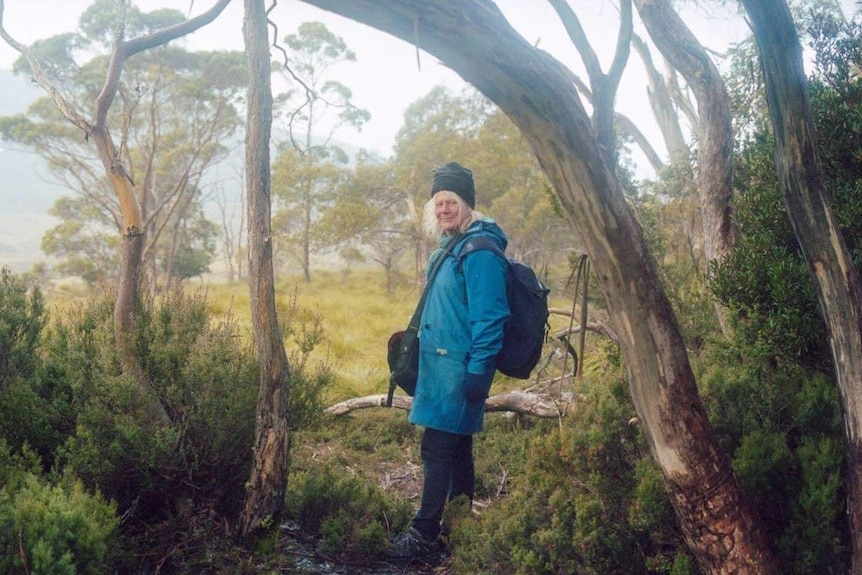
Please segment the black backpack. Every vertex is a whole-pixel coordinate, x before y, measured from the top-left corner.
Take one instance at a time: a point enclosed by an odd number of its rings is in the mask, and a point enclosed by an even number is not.
[[[504,327],[503,346],[497,357],[497,370],[505,375],[521,379],[529,379],[532,371],[539,362],[549,328],[548,296],[550,291],[538,278],[533,269],[523,263],[507,257],[492,239],[486,236],[479,236],[465,241],[458,257],[459,265],[464,257],[477,250],[486,249],[494,252],[508,263],[507,284],[507,297],[511,315]]]

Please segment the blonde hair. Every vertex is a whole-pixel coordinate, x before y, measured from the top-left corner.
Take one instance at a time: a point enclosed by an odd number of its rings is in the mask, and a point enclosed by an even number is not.
[[[425,233],[428,237],[437,240],[441,237],[443,231],[436,217],[435,208],[435,200],[436,196],[443,196],[444,199],[453,199],[457,201],[459,208],[459,215],[464,214],[468,215],[462,219],[458,232],[463,233],[476,221],[483,217],[481,213],[473,209],[456,193],[446,190],[442,190],[435,193],[429,201],[424,205],[422,226]]]

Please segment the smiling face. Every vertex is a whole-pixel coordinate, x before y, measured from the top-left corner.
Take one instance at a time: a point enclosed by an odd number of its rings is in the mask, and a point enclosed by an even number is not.
[[[443,232],[447,235],[457,233],[461,224],[468,215],[468,211],[462,208],[462,204],[455,193],[446,190],[435,193],[434,198],[435,216]]]

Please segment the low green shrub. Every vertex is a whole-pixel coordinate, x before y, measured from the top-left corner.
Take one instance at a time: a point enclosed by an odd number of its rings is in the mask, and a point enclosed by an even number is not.
[[[210,322],[204,297],[175,291],[156,299],[144,299],[135,329],[136,345],[154,392],[158,395],[170,418],[169,425],[152,425],[140,407],[145,405],[140,385],[120,373],[114,339],[112,294],[104,294],[66,312],[52,327],[46,340],[48,376],[54,379],[54,387],[64,386],[75,400],[74,429],[59,451],[59,464],[116,502],[123,513],[129,512],[129,518],[145,521],[171,516],[190,502],[236,505],[248,475],[254,430],[254,416],[257,388],[257,362],[234,321]]]
[[[29,473],[18,486],[7,485],[0,489],[0,573],[27,573],[31,575],[100,575],[109,572],[110,558],[118,522],[115,506],[106,502],[99,494],[92,495],[86,492],[81,482],[76,480],[65,480],[54,486]]]
[[[299,523],[304,533],[318,538],[318,548],[322,553],[340,558],[361,557],[365,558],[385,549],[392,535],[406,528],[413,514],[412,506],[406,500],[391,497],[367,481],[330,466],[325,466],[315,469],[291,473],[286,500],[286,517]]]
[[[564,419],[561,428],[548,427],[533,437],[525,447],[523,455],[526,465],[521,479],[512,482],[509,497],[494,501],[479,518],[469,516],[454,522],[450,540],[455,573],[493,573],[499,575],[532,575],[564,573],[589,574],[619,573],[624,574],[669,573],[684,548],[673,513],[638,427],[629,423],[633,410],[624,380],[616,380],[605,389],[591,393],[574,414]],[[504,444],[508,436],[501,435],[489,444]],[[677,566],[677,575],[686,574]]]
[[[822,572],[822,565],[848,565],[848,534],[843,502],[846,494],[841,478],[845,463],[843,427],[836,386],[820,371],[772,356],[768,348],[750,348],[747,339],[712,342],[696,362],[703,396],[719,441],[726,451],[732,454],[734,470],[746,495],[753,504],[789,575],[814,575]]]
[[[38,357],[35,353],[45,319],[44,314],[44,300],[38,286],[28,286],[26,282],[4,266],[0,271],[0,391],[5,386],[5,382],[13,375],[26,378],[34,371]]]
[[[42,296],[38,286],[32,286],[3,267],[0,271],[0,435],[16,450],[21,450],[25,444],[37,451],[48,469],[53,462],[53,453],[63,436],[58,430],[62,428],[65,398],[62,394],[56,397],[53,389],[42,383],[40,376],[42,370],[40,343],[43,328],[47,320]]]

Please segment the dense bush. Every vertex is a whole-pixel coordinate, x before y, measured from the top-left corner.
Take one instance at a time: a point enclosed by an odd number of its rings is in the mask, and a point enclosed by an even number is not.
[[[115,540],[118,521],[114,506],[106,503],[100,495],[86,493],[80,481],[66,477],[53,486],[40,476],[40,464],[37,457],[25,448],[20,456],[14,456],[6,444],[0,439],[0,517],[0,573],[26,573],[34,575],[99,575],[109,572],[112,544]]]
[[[25,281],[14,275],[9,269],[0,267],[0,390],[4,387],[12,376],[27,377],[34,371],[36,359],[35,354],[44,320],[44,302],[38,286],[28,287]]]
[[[742,351],[729,341],[710,345],[697,363],[702,392],[719,440],[725,450],[733,456],[733,466],[747,495],[755,506],[782,559],[787,574],[812,575],[822,572],[822,565],[847,565],[847,528],[843,502],[846,496],[841,479],[844,465],[843,428],[836,386],[823,373],[791,363],[777,363],[767,354],[758,355],[750,349]]]
[[[61,439],[55,429],[61,425],[63,397],[56,396],[50,387],[42,385],[37,376],[40,367],[39,356],[39,346],[42,329],[46,320],[42,295],[37,286],[31,287],[22,279],[4,268],[0,270],[0,438],[4,438],[11,448],[19,451],[26,444],[35,449],[42,458],[46,468],[51,465],[54,448]]]
[[[210,322],[204,296],[173,291],[157,299],[143,300],[135,330],[136,343],[143,365],[154,390],[170,416],[170,425],[152,425],[142,412],[141,387],[120,372],[114,340],[112,295],[106,294],[69,310],[55,322],[45,340],[47,375],[55,388],[66,388],[74,400],[74,429],[58,452],[61,465],[116,502],[129,518],[144,521],[167,517],[194,502],[229,503],[239,497],[248,472],[253,434],[257,362],[232,321]]]
[[[736,178],[739,193],[735,208],[741,236],[732,253],[713,269],[712,293],[732,312],[733,339],[715,343],[698,359],[701,385],[721,442],[733,458],[733,464],[744,488],[756,506],[789,574],[819,574],[827,564],[839,573],[848,566],[848,537],[845,512],[846,495],[841,480],[845,460],[844,435],[827,329],[819,311],[814,285],[790,223],[776,177],[771,134],[754,131],[739,149]],[[852,80],[848,66],[860,59],[860,26],[840,22],[825,14],[811,13],[807,24],[814,55],[813,75],[809,83],[812,110],[818,134],[829,136],[817,139],[823,178],[841,234],[857,269],[862,265],[862,135],[862,83]]]
[[[525,476],[513,483],[509,497],[493,503],[479,520],[466,515],[455,522],[451,537],[454,564],[458,573],[535,574],[675,573],[681,575],[696,571],[681,570],[686,561],[675,557],[685,554],[671,508],[638,427],[630,423],[633,411],[625,383],[618,379],[608,389],[591,394],[561,429],[550,428],[532,440],[523,456],[526,461]]]
[[[778,187],[772,155],[772,141],[764,136],[748,143],[738,159],[737,179],[739,195],[735,205],[735,214],[740,233],[734,250],[720,262],[714,263],[710,287],[714,295],[729,312],[736,340],[753,354],[773,356],[776,361],[799,363],[823,370],[831,369],[826,328],[818,309],[813,285],[786,212],[782,193]]]
[[[132,553],[159,554],[161,546],[171,547],[193,516],[233,516],[241,504],[250,468],[258,384],[258,364],[248,336],[231,315],[214,320],[203,292],[190,294],[179,289],[140,301],[134,331],[139,358],[152,389],[170,417],[167,425],[152,423],[143,411],[142,386],[122,374],[114,342],[113,293],[103,293],[66,309],[45,328],[40,291],[27,289],[25,283],[4,270],[0,280],[0,359],[4,370],[0,388],[0,429],[7,460],[27,461],[27,480],[11,481],[24,476],[17,465],[6,464],[0,469],[7,524],[20,520],[30,501],[74,508],[70,513],[85,512],[90,499],[83,489],[102,494],[122,516],[121,544],[114,557],[127,567]],[[332,382],[332,370],[325,361],[311,367],[308,356],[323,340],[322,321],[293,304],[288,311],[286,337],[292,364],[291,429],[312,428],[321,418],[324,388]],[[39,538],[39,553],[61,573],[67,553],[58,535],[32,535]],[[51,469],[70,480],[54,484],[47,481]],[[89,530],[102,537],[104,531],[94,524]],[[99,516],[93,522],[115,529]],[[78,539],[73,525],[66,530]],[[28,515],[27,521],[36,525],[39,521]]]
[[[331,466],[324,466],[314,469],[294,472],[289,483],[286,512],[287,518],[297,521],[305,534],[318,538],[317,547],[322,553],[344,559],[373,556],[387,546],[391,536],[406,528],[413,512],[409,503],[403,499],[394,499],[365,480]]]
[[[711,289],[720,302],[733,312],[735,335],[759,353],[771,355],[778,361],[795,362],[828,372],[832,369],[825,324],[818,309],[814,286],[785,209],[783,195],[778,185],[773,157],[774,144],[771,133],[758,132],[740,143],[735,165],[736,198],[734,207],[740,235],[733,252],[713,269]],[[828,135],[817,140],[824,184],[830,195],[830,204],[856,268],[862,266],[862,113],[862,82],[851,79],[850,64],[859,61],[862,51],[859,41],[862,31],[858,24],[837,22],[832,16],[816,13],[811,15],[808,28],[814,55],[814,72],[808,84],[812,111],[818,135]]]

